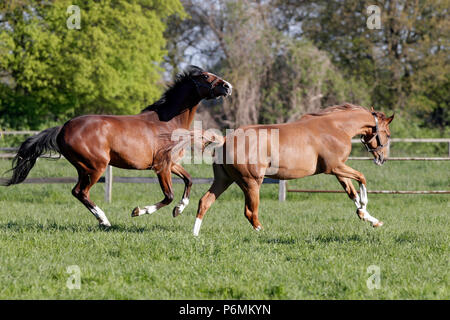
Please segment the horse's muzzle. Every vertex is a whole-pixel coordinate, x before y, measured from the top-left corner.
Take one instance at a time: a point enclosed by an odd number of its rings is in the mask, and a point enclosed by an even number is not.
[[[231,88],[228,87],[224,85],[219,85],[215,87],[214,87],[212,91],[211,92],[211,97],[210,95],[209,99],[218,99],[221,97],[226,97],[230,95],[231,95]]]
[[[382,166],[386,161],[386,159],[385,159],[383,154],[376,154],[375,158],[374,159],[374,163],[379,166]]]
[[[225,81],[224,82],[221,86],[221,90],[223,88],[224,93],[223,95],[224,97],[231,96],[232,90],[232,85],[229,83]]]

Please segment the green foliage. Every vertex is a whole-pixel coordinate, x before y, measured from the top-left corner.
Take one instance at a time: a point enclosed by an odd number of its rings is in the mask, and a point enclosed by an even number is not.
[[[104,113],[125,114],[136,113],[159,96],[161,91],[160,75],[161,71],[159,65],[166,53],[164,48],[166,43],[163,34],[165,27],[164,19],[173,14],[183,15],[184,11],[178,0],[160,1],[155,0],[139,1],[81,1],[64,0],[62,1],[24,1],[16,5],[2,5],[1,10],[2,22],[0,26],[0,72],[2,79],[0,86],[0,126],[8,126],[16,128],[38,128],[42,123],[52,121],[61,121],[77,115],[89,113]],[[81,29],[68,29],[66,22],[70,15],[66,12],[69,5],[79,5],[81,13]]]
[[[316,48],[311,42],[303,40],[295,40],[288,37],[284,37],[281,45],[274,50],[276,54],[266,80],[262,101],[261,121],[265,123],[284,122],[295,120],[305,113],[315,111],[324,106],[334,105],[347,101],[363,105],[367,105],[369,97],[364,83],[358,83],[351,77],[344,77],[331,62],[327,53]]]
[[[272,2],[252,2],[236,0],[227,0],[210,16],[205,16],[206,5],[197,1],[188,1],[187,9],[195,23],[187,23],[183,26],[174,24],[171,35],[174,39],[184,39],[184,42],[193,43],[197,42],[203,44],[205,29],[210,31],[206,48],[193,49],[209,57],[212,68],[233,84],[234,94],[228,99],[224,99],[222,105],[214,107],[213,115],[223,127],[235,127],[248,124],[284,122],[296,120],[303,114],[323,107],[348,101],[363,104],[369,100],[365,82],[357,82],[353,76],[343,76],[341,71],[333,64],[325,50],[320,50],[309,41],[304,39],[298,40],[287,34],[286,30],[279,30],[272,15]],[[175,61],[180,54],[173,54],[170,60]],[[184,46],[179,50],[188,50]],[[196,28],[199,24],[203,28]],[[180,33],[178,37],[175,31]]]
[[[302,35],[312,40],[320,49],[329,52],[333,62],[347,75],[353,76],[367,84],[372,103],[391,110],[402,111],[415,115],[415,122],[420,122],[422,126],[444,128],[450,124],[449,102],[450,82],[449,71],[450,59],[448,42],[450,31],[450,24],[448,20],[448,1],[424,0],[414,2],[405,0],[387,0],[378,4],[371,1],[348,0],[330,1],[315,1],[315,7],[307,7],[315,12],[307,17],[302,17]],[[381,29],[369,29],[366,25],[368,15],[366,11],[367,6],[377,4],[381,11]],[[301,9],[307,6],[302,2],[292,5]]]

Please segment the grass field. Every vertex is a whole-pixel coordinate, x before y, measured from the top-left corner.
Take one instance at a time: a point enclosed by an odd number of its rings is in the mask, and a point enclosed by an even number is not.
[[[108,232],[98,229],[96,220],[71,194],[72,184],[21,185],[0,189],[0,299],[286,299],[449,299],[449,246],[450,240],[449,195],[369,195],[369,212],[386,223],[382,228],[374,229],[356,217],[354,204],[343,194],[288,194],[287,201],[279,203],[277,199],[277,185],[262,185],[260,215],[264,231],[254,232],[243,214],[243,194],[236,186],[232,186],[212,207],[206,215],[199,238],[191,236],[198,200],[210,185],[194,185],[190,204],[182,215],[174,219],[171,213],[173,204],[151,215],[135,218],[130,217],[132,207],[152,204],[163,198],[158,185],[116,183],[113,187],[113,201],[109,205],[103,201],[103,184],[97,184],[92,191],[92,198],[106,213],[113,226]],[[350,161],[350,165],[364,173],[370,189],[413,190],[449,190],[450,162],[390,162],[379,168],[370,162]],[[32,177],[75,176],[75,170],[64,160],[54,161],[40,160],[31,173]],[[341,189],[335,177],[322,175],[289,182],[289,187]],[[68,277],[67,266],[78,265],[81,272],[81,289],[69,290],[66,285]],[[380,289],[369,289],[366,282],[373,273],[366,270],[373,265],[380,269]],[[212,177],[212,169],[207,165],[188,166],[187,170],[195,177]],[[115,176],[149,176],[148,172],[127,171],[114,169]],[[179,184],[175,186],[176,202],[181,198],[183,186]],[[0,160],[0,173],[11,167],[9,161]]]

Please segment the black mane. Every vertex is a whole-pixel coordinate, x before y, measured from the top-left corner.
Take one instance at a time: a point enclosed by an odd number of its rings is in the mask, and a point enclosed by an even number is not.
[[[171,101],[172,97],[176,97],[176,93],[182,84],[189,80],[193,76],[197,76],[204,72],[204,70],[196,66],[190,65],[183,72],[179,74],[175,77],[175,81],[170,85],[168,87],[159,100],[148,106],[141,111],[141,113],[149,111],[158,111],[162,107],[164,107],[167,103]]]

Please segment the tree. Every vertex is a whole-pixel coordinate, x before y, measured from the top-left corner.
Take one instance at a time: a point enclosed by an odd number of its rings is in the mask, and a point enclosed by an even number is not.
[[[265,123],[276,123],[296,121],[302,114],[315,111],[323,107],[339,104],[348,101],[356,104],[367,105],[370,100],[364,83],[358,83],[350,77],[343,77],[340,71],[333,65],[327,52],[320,50],[307,40],[296,40],[289,37],[278,36],[283,40],[277,48],[275,57],[266,76],[261,103],[261,120]]]
[[[418,1],[396,0],[389,0],[379,3],[381,14],[381,29],[367,29],[366,24],[368,15],[365,9],[374,2],[351,0],[329,1],[314,1],[315,14],[305,18],[301,13],[305,7],[304,1],[297,6],[291,3],[291,12],[298,12],[297,21],[302,27],[302,35],[312,40],[318,48],[329,52],[333,62],[348,75],[353,76],[367,83],[370,90],[372,103],[386,109],[401,111],[404,116],[411,115],[419,116],[426,124],[437,125],[443,128],[450,123],[448,108],[449,69],[450,61],[448,37],[450,30],[448,15],[449,2],[445,0],[422,0]],[[310,9],[312,1],[309,2]]]
[[[350,100],[355,103],[367,101],[364,86],[352,80],[352,77],[342,77],[338,69],[334,67],[327,54],[306,40],[297,40],[279,25],[289,25],[289,19],[283,17],[283,13],[276,7],[277,1],[252,1],[242,0],[212,1],[184,0],[185,9],[191,18],[177,23],[171,31],[172,42],[185,44],[176,48],[177,65],[184,59],[190,60],[192,56],[198,61],[203,56],[212,69],[217,71],[233,84],[233,95],[219,104],[208,109],[222,126],[234,127],[252,123],[267,123],[293,121],[303,113],[325,106]]]
[[[136,113],[159,96],[162,87],[160,79],[161,71],[160,65],[166,52],[165,48],[166,42],[163,36],[166,17],[173,15],[184,16],[184,11],[179,0],[137,0],[133,1],[117,0],[104,2],[83,0],[39,1],[24,0],[22,1],[8,1],[0,5],[0,126],[23,127],[37,128],[41,123],[52,121],[60,121],[77,115],[89,113],[104,113],[125,114]],[[80,29],[68,29],[66,22],[70,15],[66,10],[71,4],[79,6],[81,17]]]

